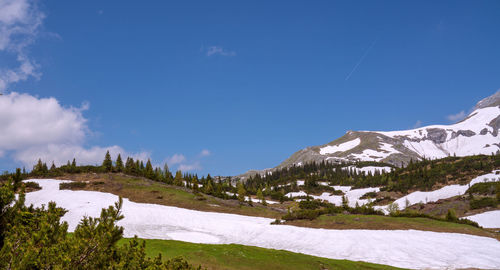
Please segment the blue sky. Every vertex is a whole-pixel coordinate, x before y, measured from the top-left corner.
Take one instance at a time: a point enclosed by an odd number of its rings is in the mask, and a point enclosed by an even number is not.
[[[450,123],[448,116],[468,111],[481,99],[494,93],[500,86],[500,2],[492,1],[297,1],[168,1],[38,1],[21,0],[43,15],[42,22],[23,51],[35,65],[37,74],[9,84],[4,92],[24,93],[40,98],[54,97],[64,107],[83,108],[85,135],[78,143],[85,147],[118,145],[130,153],[146,152],[158,164],[176,155],[185,158],[170,167],[182,165],[198,173],[230,175],[275,166],[294,152],[304,147],[326,143],[342,135],[348,130],[386,130],[405,129],[420,125]],[[17,52],[0,49],[0,68],[4,70],[18,66]],[[23,162],[13,158],[17,149],[6,149],[0,160],[0,167],[9,168]]]

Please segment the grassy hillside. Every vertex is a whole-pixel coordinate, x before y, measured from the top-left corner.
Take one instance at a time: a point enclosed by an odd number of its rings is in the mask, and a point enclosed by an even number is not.
[[[228,213],[273,218],[282,218],[291,202],[287,202],[283,204],[263,206],[254,202],[253,206],[242,204],[235,200],[225,200],[200,193],[196,194],[189,189],[165,184],[140,177],[135,177],[122,174],[112,173],[90,174],[84,173],[80,174],[67,174],[58,178],[78,181],[76,185],[72,185],[74,189],[107,192],[124,197],[136,202],[145,203],[152,203],[170,206],[175,206],[195,210]],[[499,235],[484,229],[478,228],[468,225],[430,219],[421,217],[417,218],[354,214],[339,214],[333,215],[321,215],[313,220],[308,219],[290,220],[286,224],[306,227],[334,229],[410,229],[441,232],[452,232],[491,237],[500,239]]]
[[[146,239],[146,252],[148,256],[157,256],[160,252],[163,258],[167,259],[179,256],[181,256],[188,260],[192,265],[200,265],[209,269],[239,269],[244,270],[267,269],[283,270],[294,269],[300,270],[313,269],[374,269],[400,269],[388,266],[368,263],[343,260],[334,260],[285,251],[232,244],[225,245],[198,244],[169,240],[154,240]],[[121,244],[125,243],[131,239],[122,239]]]
[[[55,178],[73,180],[87,183],[75,187],[75,189],[82,190],[88,190],[106,192],[127,198],[134,202],[149,203],[178,207],[195,210],[237,214],[273,218],[279,218],[283,213],[270,207],[265,207],[261,205],[255,204],[251,206],[245,203],[241,204],[236,200],[225,200],[201,193],[195,193],[191,190],[186,188],[170,185],[160,182],[154,181],[141,177],[130,176],[119,173],[82,173],[78,174],[67,174]]]
[[[461,224],[419,217],[398,217],[374,215],[369,215],[339,214],[334,216],[328,215],[322,215],[313,220],[304,219],[298,220],[288,221],[284,224],[307,227],[331,229],[357,229],[380,230],[409,230],[407,229],[441,232],[459,233],[490,237],[495,238],[500,240],[500,234],[480,228],[465,224]]]

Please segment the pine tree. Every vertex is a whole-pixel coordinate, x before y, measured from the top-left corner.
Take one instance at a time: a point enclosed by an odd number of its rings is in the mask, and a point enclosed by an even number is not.
[[[348,205],[349,203],[347,197],[344,195],[342,197],[342,206],[345,210],[346,209],[350,206]]]
[[[182,173],[179,169],[176,173],[174,180],[174,185],[179,186],[183,186],[183,182]]]
[[[259,188],[256,195],[257,195],[257,197],[261,202],[263,205],[267,205],[267,204],[263,195],[261,188]]]
[[[195,193],[198,192],[199,189],[198,184],[198,180],[197,176],[194,176],[192,180],[192,188]]]
[[[103,161],[102,166],[105,170],[107,172],[111,172],[113,168],[113,166],[111,158],[109,151],[107,151],[105,157]]]
[[[244,202],[245,200],[246,191],[244,185],[240,182],[239,181],[237,189],[238,195],[238,199],[240,202]]]
[[[115,167],[117,172],[122,172],[124,168],[122,167],[124,166],[123,163],[121,156],[121,154],[118,154],[117,161],[116,159]]]
[[[125,173],[130,174],[134,174],[135,172],[135,164],[133,158],[127,157],[126,163],[125,166]]]
[[[144,175],[146,178],[153,179],[154,177],[154,173],[150,159],[147,160],[149,161],[147,161],[144,173]]]
[[[76,159],[74,158],[71,164],[68,168],[70,173],[76,173],[76,169],[77,171],[76,166],[77,166],[76,163]],[[68,160],[68,164],[69,166],[69,162]]]
[[[54,172],[56,169],[56,167],[53,160],[50,170],[52,172]]]
[[[214,190],[211,179],[210,181],[207,181],[204,187],[204,193],[208,194],[212,194]]]

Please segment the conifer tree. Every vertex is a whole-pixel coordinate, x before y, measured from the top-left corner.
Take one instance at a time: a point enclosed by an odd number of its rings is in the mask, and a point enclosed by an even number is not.
[[[122,172],[124,168],[122,167],[124,166],[123,163],[121,156],[121,154],[118,154],[118,155],[117,159],[115,163],[115,167],[117,172]]]
[[[164,176],[163,177],[165,183],[172,184],[173,177],[171,171],[170,171],[168,166],[166,162],[164,165],[163,172]]]
[[[54,172],[56,169],[56,167],[53,160],[50,170],[50,171]]]
[[[346,209],[350,206],[348,205],[349,203],[347,197],[344,195],[342,197],[342,206],[345,210]]]
[[[139,160],[136,160],[135,165],[135,174],[137,175],[141,175],[142,173],[141,165]]]
[[[67,170],[68,169],[70,173],[76,173],[76,160],[77,159],[73,158],[71,165],[68,160],[68,166]]]
[[[144,175],[146,178],[153,179],[154,177],[154,173],[150,159],[147,160],[149,161],[147,161],[144,173]]]
[[[195,193],[198,192],[199,189],[198,184],[198,180],[197,176],[194,176],[192,180],[192,188]]]
[[[113,168],[113,166],[110,154],[108,149],[105,155],[105,157],[103,161],[102,166],[104,168],[106,172],[111,172]]]
[[[267,205],[267,203],[266,202],[263,194],[261,188],[259,188],[256,195],[257,195],[257,197],[261,202],[263,205]]]
[[[135,172],[135,167],[134,160],[132,158],[128,157],[127,156],[127,160],[126,160],[124,172],[128,174],[133,174],[134,170]]]
[[[183,186],[183,182],[182,173],[179,169],[176,173],[174,180],[174,185],[179,186]]]
[[[240,202],[244,202],[245,200],[246,191],[244,185],[240,182],[239,181],[237,189],[238,195],[238,199]]]

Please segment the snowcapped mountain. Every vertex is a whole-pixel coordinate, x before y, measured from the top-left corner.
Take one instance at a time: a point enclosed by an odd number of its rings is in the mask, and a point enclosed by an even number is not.
[[[325,145],[308,147],[295,153],[277,167],[290,166],[294,164],[300,165],[306,162],[327,160],[332,161],[374,161],[385,162],[400,166],[401,162],[405,163],[412,159],[430,158],[434,159],[450,156],[465,156],[479,154],[490,154],[500,151],[500,90],[493,95],[480,101],[473,110],[463,121],[450,125],[433,125],[409,130],[395,131],[349,131],[343,136]]]

